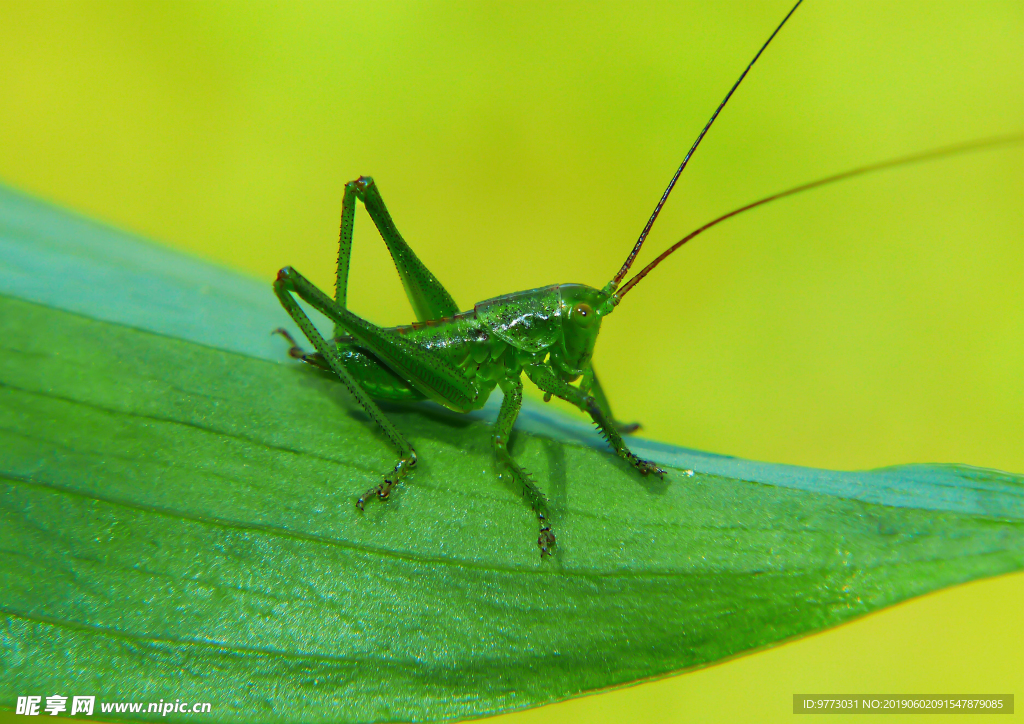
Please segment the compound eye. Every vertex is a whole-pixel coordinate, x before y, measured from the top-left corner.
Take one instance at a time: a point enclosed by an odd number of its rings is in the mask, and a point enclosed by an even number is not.
[[[596,315],[591,307],[585,303],[580,303],[575,307],[574,314],[580,323],[586,324],[596,318]]]

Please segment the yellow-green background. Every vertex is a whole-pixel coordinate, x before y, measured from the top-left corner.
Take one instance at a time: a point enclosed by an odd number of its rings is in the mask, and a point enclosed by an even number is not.
[[[463,307],[498,294],[559,282],[605,283],[617,269],[682,155],[742,68],[788,9],[788,0],[747,3],[152,3],[0,2],[0,181],[266,280],[287,263],[329,288],[343,183],[362,174],[375,176],[402,233]],[[1024,154],[1019,145],[874,175],[776,204],[731,221],[694,242],[640,285],[604,325],[595,360],[618,417],[643,421],[646,435],[676,444],[757,459],[848,470],[911,462],[958,462],[1024,472]],[[1024,4],[969,2],[827,2],[808,0],[763,57],[700,148],[654,231],[641,264],[700,222],[763,195],[849,167],[929,148],[1024,129]],[[1019,574],[935,594],[826,633],[699,672],[510,716],[507,722],[789,721],[792,693],[959,694],[1014,693],[1024,708],[1024,576]],[[349,298],[356,311],[385,325],[412,319],[391,262],[365,214],[360,211]]]

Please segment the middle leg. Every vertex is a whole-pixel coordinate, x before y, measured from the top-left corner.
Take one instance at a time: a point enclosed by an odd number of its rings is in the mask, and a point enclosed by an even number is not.
[[[498,478],[503,481],[510,481],[522,490],[524,497],[537,516],[539,527],[538,544],[542,557],[552,554],[550,550],[555,544],[555,536],[551,529],[548,519],[548,511],[547,500],[530,478],[529,474],[513,460],[508,450],[508,439],[521,407],[523,386],[519,377],[509,377],[499,382],[504,397],[495,426],[492,440],[498,469]]]

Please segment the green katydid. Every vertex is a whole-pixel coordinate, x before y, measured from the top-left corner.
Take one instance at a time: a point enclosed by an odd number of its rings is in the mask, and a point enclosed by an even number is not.
[[[373,496],[386,501],[394,488],[415,466],[417,458],[413,447],[373,400],[404,401],[430,399],[457,413],[480,409],[497,386],[504,395],[492,437],[499,479],[510,482],[523,493],[539,523],[538,544],[542,558],[550,553],[556,539],[550,525],[546,498],[509,453],[508,440],[522,402],[522,372],[549,398],[556,395],[589,415],[614,451],[644,475],[664,476],[662,468],[631,453],[622,436],[637,427],[616,422],[591,362],[602,319],[611,313],[626,293],[660,263],[689,240],[725,219],[782,197],[872,171],[1008,141],[1020,141],[1020,137],[994,139],[945,148],[862,167],[786,190],[743,206],[698,228],[669,248],[628,281],[621,284],[679,177],[714,121],[762,53],[803,0],[797,2],[753,58],[708,121],[679,166],[622,267],[602,290],[581,284],[563,284],[504,295],[478,303],[470,311],[461,311],[451,296],[413,252],[398,231],[373,180],[364,176],[346,184],[343,198],[336,292],[333,300],[289,266],[281,269],[273,286],[278,299],[317,351],[306,355],[284,330],[277,330],[291,341],[290,355],[335,374],[391,442],[400,457],[392,470],[355,502],[360,511]],[[347,310],[347,282],[357,200],[362,202],[388,247],[418,322],[401,327],[381,328]],[[329,342],[319,333],[295,299],[293,293],[335,322],[335,336]]]

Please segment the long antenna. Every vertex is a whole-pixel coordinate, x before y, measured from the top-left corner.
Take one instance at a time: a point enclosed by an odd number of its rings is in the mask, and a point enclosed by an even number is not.
[[[700,143],[726,104],[752,67],[777,34],[799,6],[803,0],[798,0],[793,7],[757,53],[737,80],[709,120],[693,144],[675,173],[644,228],[631,252],[610,285],[613,291],[628,272],[633,262],[681,174]]]
[[[1004,144],[1024,142],[1024,132],[1010,135],[989,138],[935,149],[860,167],[811,182],[771,195],[731,211],[703,225],[680,240],[670,247],[628,281],[612,298],[613,305],[618,304],[622,297],[662,261],[691,239],[723,221],[739,214],[775,200],[853,177],[897,166],[930,160],[942,157]]]

